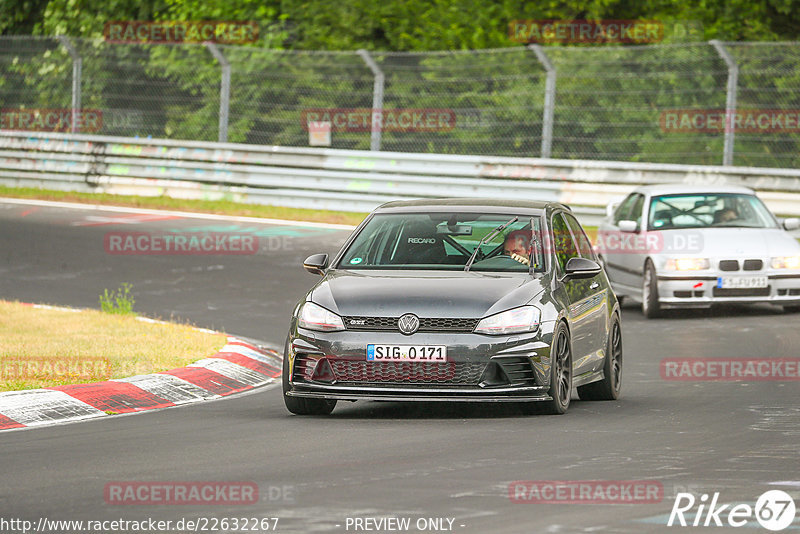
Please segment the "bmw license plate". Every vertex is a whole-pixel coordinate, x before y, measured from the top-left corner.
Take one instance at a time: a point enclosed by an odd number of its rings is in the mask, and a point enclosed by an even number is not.
[[[447,362],[447,347],[443,345],[388,345],[368,344],[366,352],[367,357],[367,361],[408,361],[431,362]]]
[[[768,280],[766,276],[755,276],[751,277],[718,277],[717,284],[717,288],[728,289],[740,289],[763,288],[768,287]]]

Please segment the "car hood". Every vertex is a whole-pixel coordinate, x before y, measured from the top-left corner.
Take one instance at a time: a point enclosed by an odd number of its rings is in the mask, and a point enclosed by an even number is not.
[[[329,272],[311,294],[312,301],[343,316],[367,316],[396,317],[406,313],[413,313],[421,317],[445,317],[478,318],[528,303],[544,290],[540,278],[532,278],[524,274],[508,274],[468,272],[412,271],[357,271],[338,270]]]
[[[678,231],[663,231],[664,254],[671,256],[687,255],[714,258],[768,258],[778,256],[794,255],[800,253],[800,243],[789,234],[781,229],[747,228],[703,228]]]

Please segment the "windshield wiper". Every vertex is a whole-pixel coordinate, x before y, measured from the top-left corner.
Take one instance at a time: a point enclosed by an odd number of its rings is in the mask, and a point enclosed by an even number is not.
[[[503,224],[497,227],[491,232],[482,239],[480,241],[470,257],[466,263],[464,271],[468,272],[471,266],[474,262],[478,254],[481,250],[482,245],[494,238],[497,234],[501,232],[510,225],[517,221],[519,217],[515,216],[515,217]]]

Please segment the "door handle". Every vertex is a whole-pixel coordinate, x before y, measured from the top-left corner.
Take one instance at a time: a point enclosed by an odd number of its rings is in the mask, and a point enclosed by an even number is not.
[[[599,283],[598,282],[594,282],[589,286],[591,290],[592,289],[597,289],[599,287]]]

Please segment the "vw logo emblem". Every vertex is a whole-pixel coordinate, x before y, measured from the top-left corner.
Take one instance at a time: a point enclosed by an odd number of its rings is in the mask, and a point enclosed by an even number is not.
[[[414,333],[418,330],[420,323],[419,319],[416,315],[412,314],[405,314],[399,318],[398,323],[398,327],[401,333],[406,335],[410,335]]]

